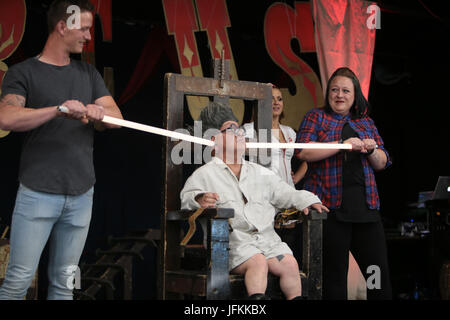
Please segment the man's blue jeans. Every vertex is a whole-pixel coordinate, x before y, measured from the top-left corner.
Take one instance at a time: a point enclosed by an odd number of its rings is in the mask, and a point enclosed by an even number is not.
[[[36,271],[43,249],[50,238],[48,275],[49,277],[48,300],[73,300],[73,281],[78,263],[86,241],[92,212],[93,188],[81,195],[71,196],[43,193],[34,191],[20,184],[17,195],[15,207],[12,218],[10,242],[10,258],[4,282],[0,290],[0,300],[18,300],[24,298]]]

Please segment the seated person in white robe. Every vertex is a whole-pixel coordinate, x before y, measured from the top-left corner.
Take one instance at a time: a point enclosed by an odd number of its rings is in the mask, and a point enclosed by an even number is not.
[[[278,208],[296,208],[307,214],[310,206],[320,212],[328,210],[313,193],[303,190],[295,190],[272,171],[242,158],[245,152],[245,131],[240,128],[231,108],[212,101],[201,113],[200,117],[204,132],[208,129],[218,129],[217,134],[211,139],[216,142],[212,160],[195,171],[186,182],[180,196],[183,209],[192,210],[200,208],[208,208],[221,207],[234,209],[234,218],[230,219],[232,230],[230,234],[230,250],[229,269],[231,273],[244,275],[247,292],[251,299],[266,299],[267,277],[268,271],[279,277],[281,289],[287,300],[301,297],[301,283],[298,264],[289,247],[283,242],[274,230],[274,218]]]

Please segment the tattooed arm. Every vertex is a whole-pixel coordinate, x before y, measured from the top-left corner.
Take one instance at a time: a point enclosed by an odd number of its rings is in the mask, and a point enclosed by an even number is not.
[[[33,129],[60,115],[60,113],[55,106],[37,109],[25,108],[25,99],[23,96],[15,94],[7,94],[0,97],[0,129],[7,131],[28,131]]]

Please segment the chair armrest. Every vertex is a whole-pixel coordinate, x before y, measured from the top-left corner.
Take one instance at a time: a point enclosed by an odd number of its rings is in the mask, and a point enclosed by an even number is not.
[[[197,218],[201,219],[203,218],[216,219],[228,219],[234,217],[234,209],[224,208],[211,208],[209,209],[205,209],[202,214]],[[171,211],[167,212],[166,220],[170,221],[184,221],[189,219],[195,212],[190,210],[179,210],[177,211]]]
[[[310,209],[308,215],[305,215],[302,211],[301,215],[303,220],[309,220],[313,221],[322,220],[326,220],[327,218],[327,213],[323,211],[324,212],[320,213],[316,210],[314,209]]]

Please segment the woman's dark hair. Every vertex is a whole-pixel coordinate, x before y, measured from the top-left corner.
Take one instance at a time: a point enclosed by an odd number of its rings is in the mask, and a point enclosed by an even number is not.
[[[364,96],[362,92],[360,83],[357,77],[352,70],[346,67],[341,67],[336,70],[328,80],[325,98],[325,103],[324,110],[328,113],[334,112],[333,111],[329,103],[329,91],[330,85],[333,79],[338,76],[348,77],[352,81],[354,88],[354,103],[350,109],[351,119],[357,119],[362,118],[368,115],[370,111],[370,104]]]
[[[49,34],[54,30],[58,22],[62,20],[66,21],[70,17],[72,13],[67,13],[67,8],[70,6],[75,5],[79,7],[81,12],[92,11],[94,10],[94,7],[89,0],[54,0],[51,4],[47,13],[47,18],[48,30]]]

